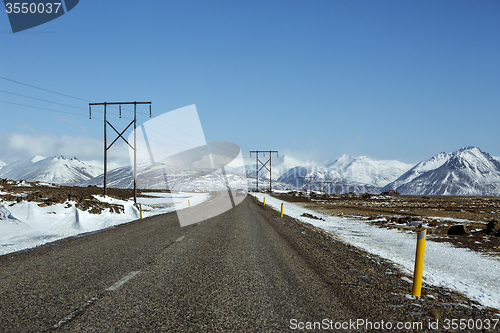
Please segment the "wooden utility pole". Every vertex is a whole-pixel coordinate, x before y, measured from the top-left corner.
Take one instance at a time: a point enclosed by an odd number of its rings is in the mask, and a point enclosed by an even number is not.
[[[104,196],[106,196],[107,192],[107,144],[107,121],[106,102],[104,102]]]
[[[250,151],[250,157],[252,156],[252,152],[256,154],[256,182],[257,192],[258,190],[258,174],[259,172],[262,168],[266,168],[269,172],[270,186],[270,191],[272,191],[272,174],[271,172],[272,168],[271,157],[272,159],[272,154],[276,153],[276,154],[278,158],[278,151],[270,151],[272,150],[266,151],[260,151],[256,150],[258,151]],[[265,158],[265,153],[269,153],[269,158],[264,164],[259,158],[259,153],[261,153]],[[262,165],[259,170],[259,163]],[[267,163],[269,163],[269,168],[267,167]]]
[[[121,137],[134,152],[134,203],[138,204],[137,203],[137,187],[136,182],[137,178],[136,147],[136,136],[137,104],[150,104],[150,118],[151,116],[151,102],[139,102],[135,101],[133,102],[113,102],[93,103],[89,103],[89,108],[90,116],[91,118],[91,106],[100,105],[104,105],[104,196],[108,195],[107,194],[107,150]],[[121,105],[134,104],[134,118],[131,122],[121,133],[117,131],[113,125],[107,121],[107,105],[120,105],[120,112],[121,110]],[[123,136],[124,132],[134,123],[134,140],[133,147]],[[107,125],[109,125],[118,135],[112,143],[107,147]],[[121,111],[120,114],[121,117]]]

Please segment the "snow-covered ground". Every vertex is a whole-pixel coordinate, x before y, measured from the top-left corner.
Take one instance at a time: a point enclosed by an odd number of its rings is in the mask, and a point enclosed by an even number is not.
[[[151,216],[170,212],[201,204],[207,200],[209,194],[205,192],[196,193],[192,192],[187,193],[185,192],[172,193],[150,192],[152,193],[145,193],[152,198],[142,197],[137,198],[137,202],[142,205],[143,217]]]
[[[0,202],[0,255],[34,247],[68,237],[104,229],[138,219],[140,214],[133,204],[133,200],[124,201],[109,197],[95,196],[99,200],[124,206],[124,213],[117,214],[106,209],[102,214],[91,214],[86,211],[82,211],[75,208],[75,202],[70,202],[71,208],[67,203],[41,207],[35,202],[20,201],[20,203],[8,202]],[[207,200],[207,193],[184,193],[148,193],[152,198],[138,197],[138,203],[142,204],[143,217],[166,213],[191,206],[197,205]]]
[[[427,240],[426,244],[423,277],[424,283],[442,286],[459,291],[483,305],[500,309],[500,260],[466,249],[458,248],[446,243],[439,243]],[[346,243],[351,244],[368,252],[390,260],[402,266],[404,270],[413,274],[416,244],[416,235],[394,229],[379,228],[361,219],[345,218],[331,216],[307,209],[295,204],[279,200],[263,193],[252,193],[261,201],[266,197],[266,205],[279,210],[283,202],[285,214],[316,226],[330,232]],[[324,219],[324,221],[301,217],[304,212]]]

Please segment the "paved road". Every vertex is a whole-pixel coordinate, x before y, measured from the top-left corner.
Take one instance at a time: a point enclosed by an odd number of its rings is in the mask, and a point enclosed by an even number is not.
[[[395,276],[390,282],[385,277],[386,266],[376,264],[353,248],[326,238],[287,217],[280,219],[277,213],[247,198],[235,208],[204,222],[180,228],[176,213],[147,218],[88,236],[64,240],[39,249],[0,257],[0,331],[38,332],[42,331],[83,332],[197,332],[206,331],[273,332],[289,331],[303,323],[327,319],[333,322],[345,322],[359,318],[375,320],[408,319],[407,312],[388,305],[389,291],[402,281]],[[371,274],[384,277],[376,282],[370,279]]]
[[[92,235],[60,242],[55,245],[16,256],[5,256],[1,262],[0,277],[0,311],[3,328],[22,331],[41,331],[56,326],[62,331],[113,331],[154,330],[177,331],[215,329],[255,331],[284,330],[291,318],[329,318],[337,307],[328,286],[309,268],[307,263],[273,228],[261,210],[248,198],[234,209],[205,222],[181,228],[174,213],[145,219]],[[115,290],[105,290],[133,272],[140,272]],[[350,318],[353,314],[339,308],[334,313],[339,317]]]

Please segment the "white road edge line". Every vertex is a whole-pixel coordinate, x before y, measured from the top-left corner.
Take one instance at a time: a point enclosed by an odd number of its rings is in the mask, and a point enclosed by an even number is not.
[[[177,242],[179,242],[183,240],[186,236],[182,235],[184,236],[179,237],[176,241]]]
[[[106,289],[106,291],[114,291],[116,290],[131,279],[139,273],[141,272],[139,271],[133,271],[121,279],[111,286]]]

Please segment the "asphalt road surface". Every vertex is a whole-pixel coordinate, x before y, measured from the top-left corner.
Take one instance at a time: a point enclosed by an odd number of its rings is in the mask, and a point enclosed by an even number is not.
[[[181,228],[175,213],[147,218],[79,238],[71,238],[31,250],[0,257],[0,332],[38,332],[45,331],[80,332],[198,332],[206,331],[267,332],[299,331],[318,321],[333,331],[364,331],[365,326],[353,328],[353,321],[364,319],[373,321],[408,321],[416,318],[405,309],[391,305],[389,291],[408,287],[398,277],[385,274],[389,268],[386,264],[377,262],[355,249],[304,226],[289,217],[279,218],[279,214],[248,197],[233,209],[203,222]]]

